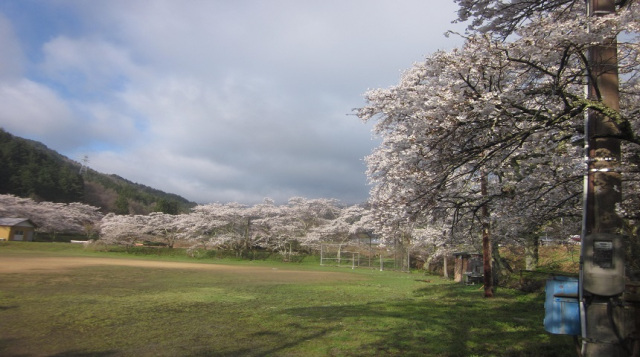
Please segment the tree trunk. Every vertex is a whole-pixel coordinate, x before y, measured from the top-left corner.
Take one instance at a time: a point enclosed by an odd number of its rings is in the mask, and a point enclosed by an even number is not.
[[[493,297],[493,289],[492,254],[492,246],[490,237],[490,233],[489,224],[485,223],[483,226],[483,234],[482,238],[483,246],[483,262],[484,284],[484,297]]]
[[[492,262],[492,248],[490,230],[490,217],[488,208],[486,202],[482,207],[482,238],[483,250],[484,296],[488,298],[493,297],[493,285]],[[481,173],[481,194],[483,198],[488,195],[487,188],[488,182],[486,173],[483,169]]]
[[[241,249],[240,257],[244,251],[249,251],[250,247],[250,241],[249,243],[250,237],[251,221],[251,217],[247,218],[247,223],[245,231],[245,235],[243,245]]]
[[[492,244],[492,255],[494,266],[493,264],[494,288],[494,293],[496,287],[500,285],[500,279],[513,273],[513,269],[512,268],[507,261],[502,258],[499,251],[499,244]]]
[[[536,235],[532,235],[526,240],[525,247],[525,270],[533,270],[537,269],[538,262],[539,258],[539,237]]]
[[[445,278],[449,278],[448,273],[447,259],[447,255],[445,254],[443,257],[443,271],[444,269],[443,276]]]

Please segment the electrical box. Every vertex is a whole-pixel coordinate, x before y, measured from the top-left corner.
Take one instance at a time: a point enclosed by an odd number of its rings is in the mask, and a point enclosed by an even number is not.
[[[579,305],[579,295],[578,288],[579,282],[578,278],[563,276],[556,276],[546,281],[546,293],[544,306],[545,308],[544,327],[546,331],[554,334],[577,335],[581,335],[581,329]]]
[[[583,290],[592,294],[602,296],[615,296],[623,293],[625,288],[624,248],[623,243],[623,236],[609,233],[595,233],[584,237],[582,244],[583,274]]]

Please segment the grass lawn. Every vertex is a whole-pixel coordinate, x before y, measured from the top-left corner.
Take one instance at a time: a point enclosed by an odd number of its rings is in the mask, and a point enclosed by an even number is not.
[[[228,264],[184,264],[174,260],[151,264],[149,259],[135,260],[112,254],[84,251],[81,246],[58,243],[2,243],[0,247],[0,355],[7,356],[462,356],[575,356],[572,337],[551,335],[542,330],[544,296],[537,294],[525,294],[503,289],[492,299],[484,299],[478,286],[464,286],[420,273],[411,274],[360,269],[329,268],[307,265],[248,262]],[[9,269],[9,265],[20,263],[19,268]]]

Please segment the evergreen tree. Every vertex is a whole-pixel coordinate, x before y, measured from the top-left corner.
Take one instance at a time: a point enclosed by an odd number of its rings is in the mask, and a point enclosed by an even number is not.
[[[128,200],[126,196],[122,194],[120,194],[116,200],[115,205],[115,213],[119,215],[125,215],[129,214],[129,204]]]

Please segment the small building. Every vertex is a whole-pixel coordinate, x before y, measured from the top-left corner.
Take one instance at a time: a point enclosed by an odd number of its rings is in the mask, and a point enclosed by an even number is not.
[[[483,269],[482,254],[463,252],[453,253],[455,258],[454,277],[454,281],[467,284],[471,284],[482,281]]]
[[[0,241],[33,241],[34,236],[34,232],[37,227],[37,225],[27,218],[8,218],[0,217]]]

